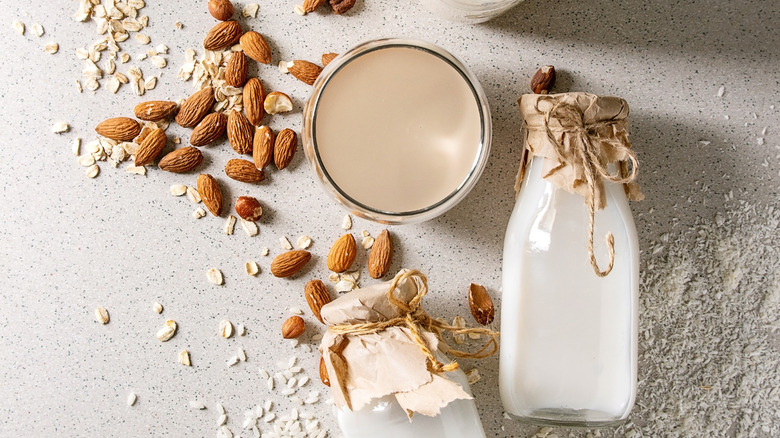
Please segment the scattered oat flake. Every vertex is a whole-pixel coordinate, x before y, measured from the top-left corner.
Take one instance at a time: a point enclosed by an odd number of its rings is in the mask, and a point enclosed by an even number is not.
[[[158,302],[154,302],[152,308],[153,306],[153,310],[158,314],[161,314],[163,311],[163,306]]]
[[[162,328],[159,329],[156,335],[157,339],[161,341],[161,342],[165,342],[171,339],[175,335],[177,328],[177,323],[172,320],[167,320]]]
[[[44,47],[44,51],[47,53],[52,54],[56,54],[59,50],[59,44],[55,42],[49,42],[51,43],[47,43]]]
[[[219,335],[225,339],[230,338],[233,334],[233,327],[232,323],[228,320],[221,320],[219,326]]]
[[[374,238],[370,236],[367,236],[362,239],[362,245],[364,249],[369,249],[373,246],[374,242]]]
[[[717,97],[723,97],[723,96],[725,92],[725,86],[721,86],[718,90],[717,95]]]
[[[94,156],[91,154],[87,154],[80,156],[77,160],[78,164],[84,167],[88,167],[94,165],[96,161]]]
[[[193,400],[194,401],[190,401],[189,404],[192,408],[199,410],[204,410],[207,408],[206,407],[203,403]]]
[[[42,25],[38,23],[34,23],[31,27],[32,27],[33,31],[36,35],[36,36],[41,37],[44,33],[44,29]]]
[[[256,3],[249,3],[243,8],[242,13],[243,16],[246,17],[256,18],[256,15],[260,6]]]
[[[269,248],[265,247],[264,247],[261,252],[261,255],[264,256],[268,256],[270,251],[269,252]]]
[[[186,192],[187,196],[192,202],[197,204],[201,202],[201,198],[198,192],[195,188],[191,187],[188,187]]]
[[[52,127],[52,132],[55,133],[59,134],[67,132],[71,129],[68,123],[62,122],[56,122]]]
[[[103,307],[99,307],[95,309],[95,314],[96,320],[100,323],[104,325],[108,323],[110,319],[109,316],[108,311]]]
[[[279,238],[280,243],[282,248],[288,250],[292,250],[293,248],[286,236],[283,236]]]
[[[145,80],[144,85],[145,90],[151,90],[155,88],[157,83],[157,77],[153,76]]]
[[[128,396],[126,401],[128,406],[134,406],[137,400],[137,396],[135,393],[131,392]]]
[[[303,6],[301,5],[295,5],[294,10],[295,13],[302,16],[305,16],[307,13]]]
[[[294,306],[289,308],[290,313],[297,315],[301,315],[304,313],[302,309],[300,307],[296,307]]]
[[[481,377],[477,368],[473,368],[465,372],[467,379],[469,384],[473,385],[474,384],[481,379]]]
[[[79,80],[75,80],[76,86],[77,89],[80,94],[83,90],[81,83]]]
[[[235,365],[239,362],[239,358],[236,356],[232,356],[227,362],[227,367],[231,367]]]
[[[19,35],[24,35],[25,31],[25,26],[23,22],[19,21],[14,21],[13,24],[13,26],[17,33],[21,34]]]
[[[144,34],[138,33],[136,33],[135,36],[136,41],[140,43],[145,45],[150,43],[150,37]]]
[[[232,215],[229,215],[224,226],[224,232],[226,235],[230,235],[234,234],[234,230],[236,222],[236,217]]]
[[[345,215],[341,225],[343,229],[348,230],[350,230],[352,227],[352,220],[350,215],[348,214],[346,215]]]
[[[146,170],[145,166],[139,166],[131,165],[126,168],[126,172],[133,174],[139,175],[143,175],[142,176],[146,174]]]
[[[91,166],[86,170],[85,175],[89,178],[94,178],[98,176],[100,170],[98,165],[96,164]]]
[[[237,334],[240,336],[245,336],[246,332],[246,329],[244,325],[243,324],[239,324],[237,328]]]
[[[253,276],[257,275],[259,271],[259,268],[256,262],[252,260],[245,262],[245,270],[248,275]]]
[[[222,285],[224,282],[223,274],[218,268],[212,267],[207,270],[207,278],[210,283],[217,285]]]
[[[177,184],[170,187],[170,191],[173,196],[183,196],[187,191],[187,185]]]
[[[764,142],[764,138],[760,137],[758,138],[757,139],[757,144],[760,146],[764,145],[765,141]]]
[[[223,414],[220,415],[217,422],[217,426],[222,426],[226,424],[227,422],[227,415],[223,413]]]
[[[192,214],[195,219],[200,219],[206,216],[206,213],[204,209],[203,208],[199,208],[192,213],[194,214]]]
[[[247,358],[245,350],[243,348],[239,348],[238,353],[237,351],[237,356],[241,361],[246,362],[247,360]]]
[[[179,30],[183,29],[184,25],[180,22],[178,20],[175,24],[176,29],[180,29]]]
[[[298,238],[297,243],[298,248],[303,249],[307,249],[311,246],[312,242],[312,240],[309,236],[305,235],[303,235]]]
[[[361,231],[361,235],[364,237],[366,237],[370,236],[370,232],[364,229],[364,230]]]
[[[75,138],[72,144],[72,148],[71,149],[73,153],[75,156],[79,156],[80,152],[81,142],[81,138]]]
[[[293,66],[293,62],[291,61],[280,61],[278,65],[279,71],[284,74],[288,74],[289,72],[289,68]]]
[[[256,223],[252,221],[247,221],[242,218],[241,221],[241,225],[244,230],[249,237],[253,237],[259,233],[259,229]]]

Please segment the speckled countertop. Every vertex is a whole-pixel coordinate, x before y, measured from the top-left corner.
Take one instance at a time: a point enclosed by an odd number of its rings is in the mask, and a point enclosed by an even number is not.
[[[291,305],[307,309],[301,293],[307,279],[327,276],[324,258],[331,242],[343,232],[340,226],[345,212],[322,192],[300,149],[288,171],[271,173],[268,182],[256,188],[222,178],[228,200],[247,193],[259,197],[268,208],[258,236],[249,239],[240,228],[230,237],[223,233],[224,218],[192,219],[193,204],[168,192],[171,184],[195,184],[195,176],[170,174],[151,167],[144,177],[102,163],[99,177],[88,180],[71,151],[72,139],[93,140],[95,123],[109,116],[131,115],[134,104],[146,99],[177,99],[191,94],[191,84],[176,79],[187,48],[200,50],[203,35],[214,23],[202,1],[147,2],[151,43],[169,46],[168,68],[158,69],[147,60],[118,65],[119,72],[138,64],[146,76],[159,75],[157,87],[142,98],[133,95],[125,84],[115,96],[102,87],[95,93],[75,90],[83,65],[74,52],[98,39],[95,23],[72,20],[78,2],[20,2],[0,8],[2,118],[0,164],[0,436],[213,436],[217,429],[216,402],[228,409],[228,424],[238,435],[245,411],[270,396],[258,369],[276,370],[276,362],[296,355],[311,380],[306,390],[324,390],[316,376],[318,356],[281,339],[277,332]],[[429,275],[432,291],[425,305],[431,314],[449,318],[467,314],[466,287],[472,281],[486,285],[500,307],[502,237],[513,205],[513,184],[521,149],[516,98],[527,90],[528,79],[541,64],[554,64],[560,72],[557,89],[619,95],[631,103],[632,140],[642,165],[640,180],[647,199],[633,205],[642,248],[649,248],[665,236],[685,240],[685,231],[744,200],[757,205],[777,205],[779,188],[780,66],[780,9],[775,1],[685,2],[530,0],[487,24],[463,25],[440,20],[414,2],[360,0],[347,16],[315,13],[303,18],[293,13],[294,1],[261,2],[258,16],[241,22],[269,37],[275,61],[299,58],[317,60],[323,52],[341,52],[364,40],[393,36],[425,39],[446,48],[472,69],[486,91],[493,113],[493,150],[483,176],[470,195],[447,214],[424,224],[393,227],[397,249],[393,268],[416,267]],[[481,361],[464,361],[464,368],[478,367],[483,378],[472,387],[488,437],[530,436],[539,429],[504,418],[497,392],[497,356]],[[640,394],[633,421],[623,428],[603,430],[601,435],[669,435],[689,416],[704,416],[705,412],[683,412],[652,405],[648,380],[653,358],[640,364]],[[313,237],[314,262],[307,273],[289,281],[272,277],[267,270],[272,256],[282,252],[278,240],[283,234],[294,242],[302,233]],[[293,114],[272,118],[271,127],[301,129],[300,111],[310,89],[273,66],[252,67],[268,88],[287,91],[296,102]],[[231,156],[225,145],[207,148],[206,170],[219,173]],[[246,336],[223,340],[215,334],[222,318],[247,327]],[[165,344],[153,337],[166,318],[179,322],[179,334]],[[338,436],[329,407],[321,403],[306,408]],[[225,273],[225,286],[208,284],[205,273],[212,265]],[[353,233],[365,229],[376,235],[383,227],[355,218]],[[112,321],[103,327],[93,317],[96,306],[108,308]],[[243,273],[245,260],[257,259],[262,271],[256,278]],[[184,347],[192,353],[192,368],[178,365],[175,354]],[[672,325],[661,317],[643,315],[642,327]],[[229,368],[224,363],[244,347],[249,360]],[[132,56],[147,49],[132,39],[122,44]],[[308,314],[309,328],[301,343],[317,346],[309,337],[319,329]],[[53,123],[69,122],[70,133],[52,134]],[[28,25],[24,37],[16,33],[11,24],[18,19]],[[651,270],[656,255],[643,251],[643,268]],[[276,394],[280,416],[293,406]],[[188,131],[172,124],[168,134],[187,138]],[[59,54],[46,54],[44,44],[59,42]],[[187,403],[197,399],[209,407],[195,412]],[[34,36],[33,22],[46,28],[43,37]],[[151,310],[156,300],[166,308],[161,316]],[[139,397],[133,408],[125,403],[131,391]],[[670,412],[662,422],[648,420],[661,411]],[[271,248],[271,257],[261,256],[262,247]],[[587,433],[560,429],[558,435]],[[743,421],[737,407],[732,423]]]

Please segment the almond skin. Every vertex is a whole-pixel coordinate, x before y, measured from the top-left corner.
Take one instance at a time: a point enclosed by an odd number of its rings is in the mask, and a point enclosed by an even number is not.
[[[305,321],[301,317],[296,315],[289,318],[283,323],[282,330],[282,334],[283,338],[288,339],[293,339],[298,337],[305,332]]]
[[[214,216],[220,216],[222,208],[222,194],[218,183],[214,177],[208,174],[200,174],[197,180],[197,189],[204,204]]]
[[[169,117],[174,113],[175,113],[178,107],[176,102],[162,101],[146,101],[148,102],[143,102],[135,106],[134,113],[137,118],[147,121],[156,121],[165,119]]]
[[[243,90],[243,104],[247,119],[255,126],[260,126],[265,113],[264,110],[264,106],[265,92],[261,82],[258,78],[251,78],[245,83]]]
[[[275,140],[273,153],[274,155],[274,163],[279,170],[286,168],[292,160],[297,148],[297,135],[293,130],[286,128],[277,135]]]
[[[326,53],[322,55],[321,59],[323,66],[327,66],[330,62],[338,56],[338,54],[336,53]]]
[[[230,159],[225,166],[225,172],[228,177],[235,180],[248,183],[254,183],[259,182],[265,179],[263,171],[257,169],[253,163],[247,160],[241,159]]]
[[[249,121],[240,111],[232,110],[228,116],[227,127],[227,134],[230,145],[238,154],[252,154],[254,127]]]
[[[494,319],[494,305],[487,291],[483,286],[473,283],[469,287],[468,299],[470,310],[476,322],[482,325],[490,324]]]
[[[209,144],[218,139],[225,133],[227,125],[227,117],[222,113],[211,113],[201,120],[194,129],[190,137],[190,144],[194,146],[203,146]]]
[[[204,40],[204,47],[206,50],[215,51],[224,49],[237,43],[241,37],[243,31],[240,24],[234,20],[227,20],[219,23],[210,30]]]
[[[370,276],[375,279],[378,279],[384,276],[388,273],[392,261],[393,249],[393,245],[388,230],[382,230],[375,240],[368,258],[368,268]]]
[[[324,322],[321,316],[321,311],[322,307],[331,301],[331,296],[323,282],[317,279],[308,282],[305,287],[305,298],[313,314],[320,322],[324,323]]]
[[[272,262],[270,268],[272,274],[276,277],[283,278],[292,276],[298,272],[308,263],[311,258],[311,253],[304,250],[291,250],[276,256]]]
[[[225,73],[225,80],[228,85],[235,87],[243,87],[247,80],[248,66],[246,56],[243,51],[238,51],[233,53],[226,64]]]
[[[328,372],[325,363],[324,358],[321,356],[319,364],[319,373],[322,383],[329,387],[330,386],[330,382]]]
[[[191,95],[181,106],[175,120],[181,127],[194,127],[210,112],[215,100],[213,88],[209,86]]]
[[[240,43],[246,55],[258,62],[266,64],[270,64],[272,59],[270,47],[264,37],[260,34],[254,31],[248,31],[240,37]]]
[[[334,243],[329,252],[327,258],[327,265],[328,269],[334,272],[339,273],[346,271],[351,266],[355,259],[357,252],[356,243],[353,236],[349,233],[342,236]]]
[[[218,20],[223,21],[229,20],[233,16],[234,12],[234,7],[230,0],[208,0],[208,8],[209,12],[214,18]]]
[[[203,160],[203,156],[199,149],[192,147],[184,147],[173,151],[164,156],[158,163],[158,167],[163,170],[175,173],[184,173],[193,170],[199,166]]]
[[[166,144],[167,140],[165,132],[161,129],[155,128],[147,135],[139,146],[135,155],[134,164],[137,166],[143,166],[152,163],[155,158],[161,153]]]
[[[255,165],[258,169],[262,170],[272,162],[274,157],[274,148],[275,136],[272,130],[267,126],[260,126],[255,132],[253,142],[253,158]]]
[[[102,121],[96,126],[95,130],[99,135],[118,141],[129,141],[134,139],[141,131],[141,127],[138,122],[133,119],[125,117],[116,117]]]
[[[309,85],[313,85],[322,70],[322,68],[315,64],[304,60],[294,60],[288,70],[296,78]]]
[[[235,211],[242,219],[249,221],[256,221],[260,219],[262,215],[262,208],[259,202],[256,198],[249,196],[241,196],[236,200]]]

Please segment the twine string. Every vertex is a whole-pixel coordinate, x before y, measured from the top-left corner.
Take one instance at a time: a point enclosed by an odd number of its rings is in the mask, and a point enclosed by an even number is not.
[[[401,314],[394,318],[385,321],[358,323],[348,323],[329,326],[328,330],[336,334],[366,335],[376,333],[392,327],[404,327],[408,329],[414,340],[428,360],[430,370],[437,373],[458,370],[458,363],[454,360],[447,364],[441,363],[430,349],[424,337],[424,331],[434,333],[441,342],[443,332],[450,332],[454,334],[476,334],[485,335],[491,338],[475,353],[453,349],[448,350],[447,353],[460,358],[483,358],[494,354],[498,349],[498,332],[485,328],[470,328],[453,326],[430,317],[421,306],[422,300],[428,291],[427,277],[418,270],[409,270],[396,276],[387,291],[387,297],[390,303],[399,309]],[[407,303],[395,297],[394,292],[400,282],[408,279],[414,279],[419,280],[417,294]]]
[[[582,165],[589,195],[586,200],[589,213],[589,228],[588,249],[591,266],[599,277],[607,277],[613,268],[615,259],[614,236],[610,231],[605,238],[609,254],[609,263],[605,270],[600,269],[594,253],[594,243],[596,200],[596,185],[602,186],[604,180],[621,184],[628,184],[635,180],[638,172],[638,161],[634,152],[620,140],[600,134],[606,126],[614,128],[616,120],[608,120],[585,124],[583,113],[579,106],[565,102],[552,96],[544,96],[537,101],[535,109],[544,116],[544,130],[557,155],[560,163],[571,162],[567,158],[569,154],[564,143],[564,136],[569,135],[573,136],[575,141],[569,142]],[[605,144],[624,157],[621,161],[628,161],[631,169],[624,175],[620,171],[614,175],[609,173],[602,149]],[[539,110],[539,103],[543,101],[552,101],[553,105],[546,111]],[[550,127],[551,118],[557,120],[562,127]],[[562,135],[560,141],[555,137],[556,132]]]

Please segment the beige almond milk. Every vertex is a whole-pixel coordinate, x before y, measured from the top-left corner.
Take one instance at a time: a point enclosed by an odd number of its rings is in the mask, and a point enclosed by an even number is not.
[[[463,75],[448,62],[435,54],[422,49],[402,46],[390,46],[367,52],[344,64],[330,79],[321,93],[314,118],[313,134],[324,170],[346,197],[373,210],[392,213],[411,212],[433,206],[448,197],[462,185],[477,164],[482,138],[481,114],[476,94]]]

